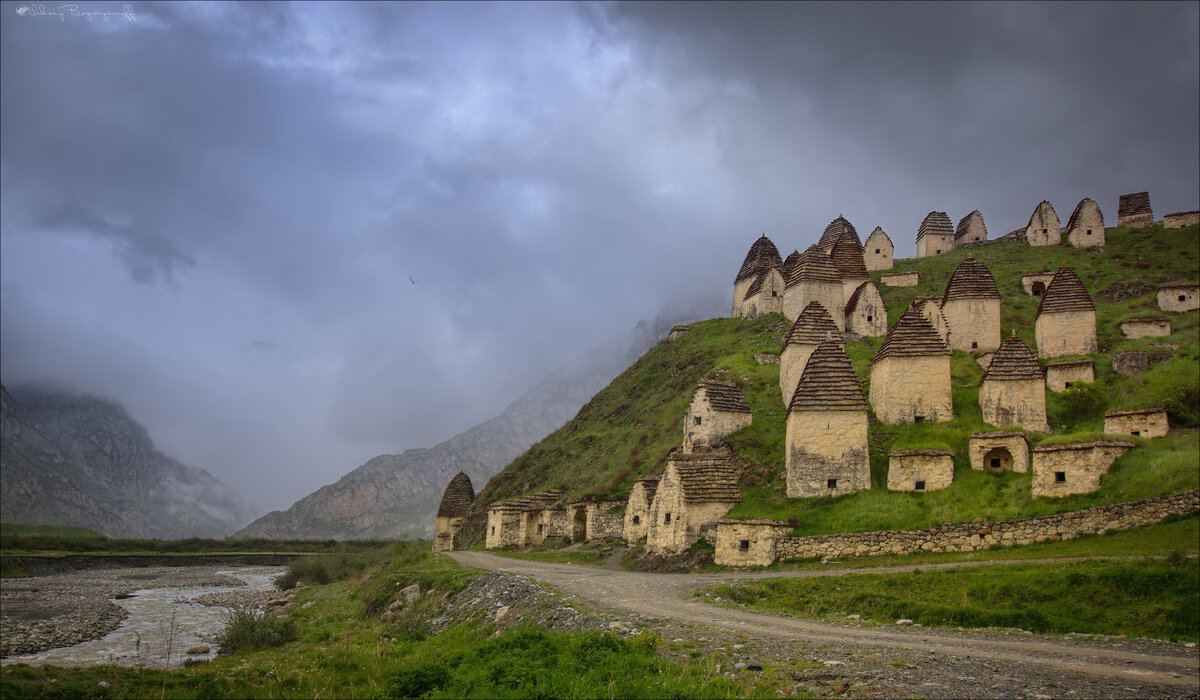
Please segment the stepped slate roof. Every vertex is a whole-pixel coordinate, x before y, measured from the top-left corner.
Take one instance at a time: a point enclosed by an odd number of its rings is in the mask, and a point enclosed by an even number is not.
[[[641,484],[645,493],[646,502],[652,502],[662,476],[652,476],[650,477],[642,477],[635,480],[635,484]]]
[[[970,226],[976,220],[983,229],[985,240],[987,236],[986,225],[979,210],[974,210],[965,216],[959,221],[955,231],[955,239],[957,240],[965,236],[969,233]]]
[[[954,230],[949,217],[945,212],[932,211],[925,218],[920,225],[917,237],[918,242],[923,237],[927,235],[944,235],[953,236]]]
[[[841,276],[828,255],[827,255],[815,245],[810,247],[803,252],[792,269],[784,287],[790,287],[800,283],[841,283]]]
[[[1051,313],[1089,311],[1094,311],[1095,307],[1087,291],[1080,280],[1065,264],[1055,274],[1043,295],[1037,311],[1038,316],[1044,313]]]
[[[857,287],[847,302],[844,313],[848,316],[856,310],[861,297],[866,291],[868,287],[875,290],[878,295],[878,289],[870,282],[865,282]],[[882,314],[886,317],[886,304],[881,310]],[[882,297],[880,294],[880,300],[882,303]]]
[[[747,254],[735,280],[740,281],[760,273],[771,266],[782,267],[782,260],[776,246],[763,234],[759,239],[754,242]]]
[[[833,245],[830,252],[830,257],[841,278],[867,278],[869,274],[865,266],[862,247],[854,237],[844,236]]]
[[[1164,407],[1160,406],[1158,407],[1122,410],[1113,410],[1105,412],[1105,418],[1136,415],[1147,415],[1160,413],[1164,413],[1168,410]]]
[[[1148,192],[1140,192],[1136,193],[1124,194],[1119,196],[1118,218],[1122,218],[1127,216],[1143,214],[1152,214]]]
[[[450,481],[445,490],[436,517],[457,517],[466,515],[475,498],[473,487],[468,475],[463,472],[458,472]]]
[[[673,453],[668,459],[674,464],[680,479],[685,503],[735,503],[740,501],[741,497],[737,482],[739,471],[728,451],[714,453]]]
[[[1096,215],[1100,218],[1101,223],[1103,226],[1103,216],[1097,203],[1090,198],[1085,197],[1076,206],[1071,215],[1067,225],[1067,230],[1070,231],[1075,228],[1078,219],[1086,205],[1090,204],[1095,210]]]
[[[867,411],[867,406],[854,371],[840,338],[821,342],[810,357],[789,404],[788,411],[808,410]]]
[[[846,233],[850,233],[854,235],[855,240],[857,240],[857,232],[853,225],[841,215],[840,215],[827,226],[817,244],[820,249],[827,251]]]
[[[992,381],[1044,379],[1044,373],[1033,352],[1023,341],[1013,335],[1001,343],[984,373],[981,381]]]
[[[968,255],[953,272],[942,298],[942,303],[955,299],[1000,299],[1001,297],[993,277],[987,267],[978,261],[972,256]]]
[[[831,316],[820,302],[812,301],[804,309],[793,324],[784,342],[783,349],[794,343],[818,344],[826,340],[829,336],[840,338],[841,334]]]
[[[562,499],[566,495],[566,490],[561,488],[547,490],[531,495],[493,504],[490,509],[510,511],[525,512],[540,510],[550,507],[557,501]]]
[[[746,300],[761,292],[765,280],[770,270],[759,273],[755,278],[755,279],[747,289],[746,293],[744,295],[743,300]]]
[[[873,363],[889,357],[949,356],[951,352],[949,347],[922,312],[914,306],[910,306],[890,330],[875,357]]]
[[[713,380],[702,380],[699,385],[699,389],[705,389],[707,400],[714,410],[748,413],[751,411],[740,388],[735,383]]]
[[[785,281],[789,278],[792,271],[799,260],[801,254],[800,254],[798,250],[794,250],[784,261],[782,268],[782,274]]]

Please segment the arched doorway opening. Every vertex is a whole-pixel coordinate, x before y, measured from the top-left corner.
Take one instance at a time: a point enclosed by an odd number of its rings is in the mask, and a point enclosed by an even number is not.
[[[586,507],[579,507],[574,509],[572,517],[572,527],[571,536],[572,542],[583,542],[586,538]]]
[[[984,457],[984,466],[987,471],[996,472],[1011,471],[1013,467],[1013,459],[1011,454],[1007,448],[1001,447],[997,447],[988,451]]]

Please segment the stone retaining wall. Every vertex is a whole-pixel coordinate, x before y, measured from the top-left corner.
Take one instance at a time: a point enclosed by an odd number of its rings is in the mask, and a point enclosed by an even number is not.
[[[1048,541],[1062,541],[1085,535],[1101,534],[1113,530],[1123,530],[1157,523],[1171,516],[1190,514],[1200,509],[1200,490],[1187,492],[1042,517],[1011,521],[954,525],[918,531],[884,531],[781,538],[775,542],[777,560],[800,558],[828,558],[916,553],[921,551],[942,552],[980,551],[996,546],[1012,546]]]

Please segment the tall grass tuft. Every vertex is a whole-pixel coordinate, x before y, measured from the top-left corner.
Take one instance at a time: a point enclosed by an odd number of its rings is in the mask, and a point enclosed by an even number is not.
[[[221,655],[231,655],[239,652],[272,648],[281,646],[296,639],[297,633],[295,622],[290,618],[272,616],[245,606],[232,608],[225,616],[225,626],[215,639]]]

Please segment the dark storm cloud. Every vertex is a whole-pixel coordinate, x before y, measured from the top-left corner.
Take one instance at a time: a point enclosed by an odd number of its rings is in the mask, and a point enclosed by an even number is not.
[[[993,237],[1024,223],[1036,202],[1050,197],[1063,217],[1081,196],[1094,196],[1112,221],[1117,193],[1149,188],[1157,212],[1194,207],[1197,187],[1197,5],[861,4],[262,3],[138,4],[134,22],[44,21],[0,5],[0,140],[3,381],[51,377],[119,399],[168,451],[279,508],[381,451],[429,445],[492,415],[553,367],[677,301],[724,293],[751,240],[765,232],[786,252],[813,242],[828,221],[843,212],[865,233],[881,224],[906,255],[925,212],[983,210]]]

